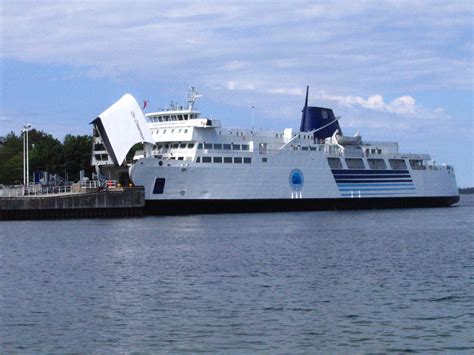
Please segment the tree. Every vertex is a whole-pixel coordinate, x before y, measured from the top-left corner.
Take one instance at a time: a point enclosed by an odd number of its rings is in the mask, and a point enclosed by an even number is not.
[[[0,147],[0,184],[21,184],[23,181],[23,142],[21,136],[16,136],[15,132],[11,132],[4,137],[0,137],[3,143]]]
[[[67,173],[67,178],[72,181],[76,181],[79,179],[81,170],[85,170],[86,175],[90,175],[92,172],[91,160],[92,144],[92,137],[87,135],[80,135],[76,136],[68,134],[64,137],[63,148],[64,169]]]
[[[63,144],[51,135],[44,132],[33,129],[29,133],[30,178],[34,171],[45,171],[52,174],[57,174],[71,180],[78,180],[80,170],[85,170],[86,174],[90,176],[92,169],[90,163],[91,159],[92,141],[92,137],[87,135],[66,135]],[[10,132],[5,136],[0,138],[0,184],[10,185],[23,183],[23,138],[21,134],[18,137],[14,132]]]

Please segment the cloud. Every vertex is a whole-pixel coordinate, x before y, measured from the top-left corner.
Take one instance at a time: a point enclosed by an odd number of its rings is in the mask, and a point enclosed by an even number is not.
[[[249,82],[256,87],[277,82],[289,83],[302,88],[305,83],[321,85],[320,90],[329,87],[341,91],[357,82],[358,91],[383,90],[387,88],[418,87],[445,87],[470,88],[471,81],[468,73],[472,73],[471,57],[466,49],[472,41],[459,33],[471,31],[470,5],[457,2],[429,2],[389,1],[380,3],[343,1],[331,1],[319,4],[309,1],[298,1],[294,3],[276,2],[269,7],[265,2],[207,2],[137,1],[131,9],[125,1],[104,1],[99,3],[85,0],[80,2],[60,1],[31,1],[5,2],[2,11],[2,57],[26,61],[70,65],[80,67],[85,75],[105,76],[119,78],[127,74],[150,79],[150,73],[154,71],[153,79],[177,76],[194,80],[203,85],[213,86],[231,81]]]
[[[416,100],[412,96],[406,95],[396,98],[391,101],[386,103],[383,96],[379,94],[370,96],[366,98],[359,96],[351,96],[353,95],[346,96],[330,95],[322,93],[321,98],[328,101],[334,102],[349,107],[358,106],[367,109],[382,112],[392,113],[409,117],[424,118],[435,118],[444,115],[444,109],[440,108],[432,109],[428,109],[416,104]]]

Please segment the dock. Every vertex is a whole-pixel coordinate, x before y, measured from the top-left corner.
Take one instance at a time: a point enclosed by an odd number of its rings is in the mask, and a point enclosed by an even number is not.
[[[16,196],[0,197],[0,220],[50,219],[61,218],[69,218],[124,217],[142,216],[144,214],[145,196],[143,187],[125,187],[111,190],[99,191],[95,190],[83,192],[56,194],[25,196]]]

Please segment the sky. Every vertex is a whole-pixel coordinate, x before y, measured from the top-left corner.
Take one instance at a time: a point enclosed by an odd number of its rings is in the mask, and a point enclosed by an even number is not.
[[[398,141],[402,152],[429,153],[436,162],[454,165],[459,187],[474,186],[473,67],[473,42],[474,24],[473,1],[297,1],[146,1],[47,1],[0,0],[0,137],[13,130],[19,135],[22,125],[28,123],[61,139],[67,134],[91,134],[90,121],[126,93],[134,95],[138,101],[149,100],[148,111],[166,107],[171,100],[183,103],[189,86],[195,86],[203,96],[197,104],[202,114],[220,120],[225,127],[250,127],[253,105],[255,126],[259,128],[280,130],[299,127],[306,85],[310,86],[310,105],[333,108],[345,135],[359,133],[367,140]]]

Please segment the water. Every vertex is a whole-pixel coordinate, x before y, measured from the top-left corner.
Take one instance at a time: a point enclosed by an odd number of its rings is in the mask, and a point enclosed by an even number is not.
[[[158,351],[183,352],[303,352],[326,351],[357,352],[416,351],[425,352],[461,350],[474,352],[474,196],[463,196],[458,207],[429,209],[218,215],[142,218],[7,222],[0,222],[0,352],[154,352]]]

